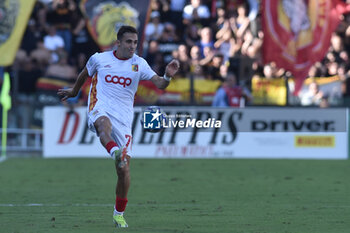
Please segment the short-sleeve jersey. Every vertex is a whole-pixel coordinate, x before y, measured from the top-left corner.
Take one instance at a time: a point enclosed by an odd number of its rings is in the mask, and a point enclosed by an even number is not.
[[[116,57],[115,51],[106,51],[108,52],[96,53],[90,57],[86,66],[88,73],[92,78],[88,103],[88,112],[101,108],[109,114],[111,114],[117,118],[121,123],[129,127],[131,127],[133,116],[133,110],[134,98],[140,80],[149,80],[156,74],[144,59],[135,54],[134,54],[132,58],[123,60]]]

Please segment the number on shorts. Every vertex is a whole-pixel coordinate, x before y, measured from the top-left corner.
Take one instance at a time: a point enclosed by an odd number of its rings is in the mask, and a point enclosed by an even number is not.
[[[130,143],[132,142],[132,136],[130,135],[125,135],[125,137],[127,140],[126,147],[128,148]]]

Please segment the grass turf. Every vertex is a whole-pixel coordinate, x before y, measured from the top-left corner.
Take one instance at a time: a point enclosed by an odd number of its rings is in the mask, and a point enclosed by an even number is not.
[[[115,229],[112,220],[112,215],[116,177],[112,160],[96,159],[10,159],[0,164],[0,233],[58,232],[62,233],[79,232],[90,233],[127,232],[192,232],[275,233],[336,233],[349,232],[350,226],[350,176],[349,161],[270,160],[175,160],[132,159],[131,164],[132,183],[129,194],[129,202],[125,216],[129,225],[129,229]],[[29,204],[40,204],[35,206]]]

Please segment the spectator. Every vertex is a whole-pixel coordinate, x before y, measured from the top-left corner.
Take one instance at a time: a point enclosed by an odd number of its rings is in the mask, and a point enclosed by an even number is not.
[[[214,80],[224,81],[223,76],[221,76],[220,69],[223,64],[224,66],[224,57],[222,54],[218,53],[219,54],[215,54],[211,62],[208,64],[207,69],[207,75],[208,73],[207,79]]]
[[[245,88],[243,88],[237,84],[237,82],[235,74],[231,72],[229,72],[223,85],[218,89],[216,93],[213,101],[212,106],[219,107],[243,107],[246,100],[248,102],[252,100],[252,97],[249,91]]]
[[[262,46],[263,42],[262,37],[263,37],[263,33],[261,31],[258,33],[259,37],[254,37],[249,29],[247,29],[244,36],[244,41],[241,47],[241,55],[239,58],[239,67],[238,69],[240,81],[244,81],[245,83],[249,83],[251,79],[254,74],[254,72],[252,68],[254,63],[260,61],[261,59],[260,54],[259,52]]]
[[[72,0],[53,0],[53,1],[51,5],[51,11],[49,11],[48,16],[48,20],[51,24],[55,26],[57,31],[57,35],[61,36],[63,38],[64,42],[64,48],[69,55],[71,53],[72,41],[72,34],[71,30],[72,30],[71,26],[73,13],[76,9],[76,3]]]
[[[346,50],[342,50],[339,54],[339,57],[341,61],[341,63],[347,65],[348,68],[349,66],[349,56],[347,51]]]
[[[211,62],[215,55],[215,52],[213,48],[209,46],[205,46],[207,47],[204,47],[203,52],[203,57],[200,61],[199,64],[202,66],[208,65]]]
[[[200,30],[200,42],[198,44],[200,48],[201,56],[204,57],[204,49],[205,47],[214,48],[214,42],[212,36],[212,29],[208,27],[205,27]]]
[[[77,70],[82,70],[85,66],[87,62],[87,57],[84,53],[80,53],[77,58],[77,62],[76,66]]]
[[[315,77],[323,77],[327,76],[327,67],[325,66],[320,62],[316,62],[314,65],[317,69],[317,74],[319,74]]]
[[[338,54],[344,49],[344,46],[342,38],[337,34],[334,33],[331,38],[331,47],[334,52]]]
[[[313,65],[313,67],[312,65],[308,72],[308,76],[309,78],[320,77],[320,73],[319,75],[318,70],[316,66],[317,65]]]
[[[35,1],[35,3],[32,14],[31,19],[33,19],[36,23],[36,29],[38,33],[43,34],[46,29],[47,25],[47,20],[48,8],[47,4],[49,3],[43,3],[43,1]]]
[[[162,53],[163,56],[165,61],[163,62],[167,63],[171,61],[172,59],[172,51],[177,50],[180,43],[181,43],[177,35],[176,34],[175,27],[174,25],[170,23],[166,23],[162,34],[158,42],[159,46],[159,52]]]
[[[231,29],[229,28],[229,24],[227,20],[226,20],[222,29],[219,30],[216,34],[217,41],[214,43],[214,47],[219,50],[219,52],[223,54],[225,59],[223,60],[228,61],[229,57],[232,57],[239,51],[240,47],[236,42],[236,41],[233,36]]]
[[[181,63],[180,76],[189,76],[191,71],[195,78],[219,79],[227,76],[227,71],[234,72],[240,84],[249,82],[254,71],[268,78],[277,78],[285,75],[285,70],[277,68],[275,63],[263,65],[262,60],[261,48],[264,35],[256,24],[260,20],[258,12],[260,0],[218,0],[214,2],[197,0],[151,0],[151,22],[147,26],[145,44],[150,46],[144,46],[145,57],[153,69],[160,73],[164,70],[165,61],[169,61],[173,56],[178,58]],[[52,74],[56,72],[60,75],[60,69],[50,64],[58,61],[58,55],[62,49],[72,50],[67,63],[81,66],[83,60],[99,49],[88,32],[85,20],[77,5],[78,0],[41,0],[36,2],[26,31],[16,58],[16,63],[23,68],[29,56],[31,62],[36,62],[39,69],[43,71],[49,67]],[[332,35],[329,51],[323,61],[315,63],[309,72],[309,77],[322,77],[338,75],[344,83],[343,87],[350,86],[349,75],[350,64],[348,51],[350,51],[350,13],[344,17],[336,32]],[[225,60],[218,62],[219,58],[216,54],[223,54]],[[333,104],[333,94],[329,92],[329,102]],[[39,40],[45,35],[46,30],[48,34],[43,42]],[[210,13],[209,6],[214,7]],[[61,32],[63,36],[58,37]],[[189,1],[190,5],[185,6]],[[168,21],[172,23],[163,23]]]
[[[270,62],[272,63],[266,64],[265,63],[263,71],[264,77],[268,79],[281,77],[283,75],[284,71],[283,69],[279,69],[277,68],[275,63],[274,62]]]
[[[159,50],[159,46],[158,41],[154,40],[150,40],[152,41],[149,41],[148,50],[146,54],[145,59],[151,67],[155,64],[154,63],[155,57]]]
[[[204,19],[209,19],[210,15],[210,12],[207,6],[201,4],[201,0],[191,0],[191,4],[185,6],[185,7],[183,11],[183,23],[185,24],[189,24],[190,22],[199,21],[199,22]]]
[[[248,50],[249,48],[252,44],[254,39],[253,35],[250,30],[248,30],[244,33],[243,38],[243,42],[241,48],[241,53],[242,55],[246,55],[248,54]]]
[[[259,59],[260,57],[260,51],[263,44],[263,39],[264,35],[262,31],[259,31],[258,33],[258,37],[254,37],[251,42],[248,46],[245,52],[243,52],[244,54],[250,58],[255,59]],[[247,30],[247,34],[248,33],[251,31]]]
[[[301,93],[300,97],[301,105],[304,106],[319,106],[324,95],[324,93],[323,92],[319,90],[319,88],[318,84],[314,81],[310,83],[307,91],[303,93]]]
[[[170,22],[174,24],[178,30],[178,33],[183,33],[183,27],[182,16],[182,12],[184,8],[186,1],[187,0],[170,0]]]
[[[241,30],[241,32],[240,34],[243,35],[245,30],[248,28],[250,21],[246,13],[246,6],[243,4],[242,4],[238,6],[237,11],[238,15],[236,19],[236,26],[238,30]],[[240,33],[238,31],[237,34],[239,34]]]
[[[200,50],[199,46],[196,45],[192,47],[190,51],[190,69],[191,73],[195,79],[203,79],[203,69],[201,65],[200,66],[200,61],[201,57],[200,54]]]
[[[20,50],[17,51],[15,59],[15,63],[19,66],[17,67],[22,67],[27,62],[27,58],[28,58],[26,53],[25,51],[20,49]]]
[[[151,12],[152,11],[156,11],[160,12],[162,9],[160,1],[156,0],[151,0],[150,3]]]
[[[320,108],[328,108],[330,105],[328,98],[328,96],[323,96],[321,99],[320,106],[319,104]]]
[[[153,40],[152,39],[149,43],[147,54],[145,57],[145,59],[153,70],[158,73],[160,73],[165,69],[165,65],[163,61],[164,60],[163,57],[162,53],[159,53],[159,45],[157,41]]]
[[[237,16],[233,15],[231,16],[229,20],[231,29],[232,29],[236,37],[240,39],[244,37],[243,36],[245,32],[249,26],[250,21],[246,14],[246,10],[245,5],[241,4],[240,4],[237,9]]]
[[[216,25],[214,25],[218,28],[216,29],[221,29],[223,27],[226,20],[226,13],[225,9],[221,6],[216,9],[216,17],[217,17],[216,21]]]
[[[157,0],[158,2],[159,7],[158,10],[161,16],[159,17],[161,17],[161,21],[164,22],[168,21],[170,17],[170,5],[169,0]]]
[[[21,114],[17,114],[17,126],[20,128],[29,128],[31,124],[31,117],[33,113],[34,109],[33,108],[36,90],[36,84],[37,80],[41,77],[42,71],[37,67],[39,67],[36,61],[31,59],[32,58],[26,57],[23,65],[19,67],[18,78],[18,95],[16,96],[17,112]]]
[[[164,28],[164,26],[160,21],[160,15],[158,11],[153,11],[150,16],[150,22],[146,25],[145,34],[146,41],[153,40],[158,40],[163,32]]]
[[[49,33],[44,38],[44,44],[45,48],[52,52],[52,60],[56,62],[57,60],[58,62],[57,52],[62,49],[64,48],[64,41],[61,36],[57,35],[55,26],[51,25],[49,28]]]
[[[227,77],[228,72],[228,68],[229,66],[225,63],[226,64],[222,64],[220,67],[220,71],[218,72],[220,72],[220,76],[223,77]]]
[[[195,45],[191,47],[190,54],[191,63],[195,63],[199,64],[199,62],[201,58],[200,54],[200,50],[199,46]]]
[[[38,41],[41,40],[42,36],[43,36],[40,31],[40,30],[37,29],[35,20],[34,19],[30,19],[28,22],[28,25],[22,40],[21,49],[23,49],[27,54],[28,55],[34,50],[36,46]]]
[[[258,27],[257,16],[259,12],[259,4],[258,0],[248,0],[249,6],[249,12],[248,16],[250,23],[250,29],[252,32],[254,37],[257,37],[258,35],[258,31],[259,31]]]
[[[188,50],[186,45],[185,44],[181,44],[176,51],[176,56],[173,55],[174,58],[178,59],[178,60],[180,63],[180,68],[177,74],[180,76],[184,77],[188,76],[187,75],[190,71],[190,59],[188,55]]]
[[[228,0],[224,1],[226,2],[225,6],[227,10],[227,13],[230,15],[234,15],[232,14],[238,13],[236,11],[239,5],[243,4],[244,2],[244,0]]]
[[[345,28],[343,40],[344,40],[344,46],[348,52],[350,49],[350,14],[346,14],[348,15],[345,15],[345,20],[347,20],[343,22],[345,22]]]
[[[32,95],[35,93],[36,89],[36,87],[35,89],[37,79],[42,76],[42,72],[39,68],[38,70],[38,65],[36,60],[32,60],[32,59],[28,57],[24,59],[26,60],[25,61],[22,66],[19,67],[18,78],[19,87],[18,92],[24,95]]]
[[[346,78],[347,73],[346,75],[346,73],[348,69],[347,69],[345,64],[341,64],[340,66],[339,64],[337,71],[337,75],[341,81],[344,81]]]
[[[336,62],[329,62],[326,64],[328,73],[327,76],[333,76],[337,75],[338,69],[338,63]]]
[[[87,28],[85,19],[84,19],[82,14],[78,8],[72,13],[72,45],[73,45],[71,54],[73,58],[76,58],[81,55],[79,54],[83,54],[87,57],[89,57],[99,50],[98,46],[96,44],[93,40],[89,33]]]
[[[195,24],[189,23],[191,24],[188,24],[185,30],[184,35],[184,39],[186,43],[187,46],[191,47],[199,43],[200,39],[199,33],[199,29],[197,25]]]
[[[343,75],[342,80],[341,92],[344,103],[344,105],[349,106],[350,104],[350,71],[347,72],[347,73]]]
[[[52,59],[52,55],[50,51],[45,47],[43,42],[41,39],[39,42],[38,40],[36,47],[30,54],[30,58],[37,61],[37,64],[41,70],[43,70],[51,63]]]
[[[49,76],[59,77],[60,78],[70,80],[75,80],[77,76],[77,72],[76,67],[74,67],[68,64],[68,55],[65,51],[61,51],[58,53],[58,57],[59,59],[57,64],[51,64],[48,68],[46,72],[46,75]]]

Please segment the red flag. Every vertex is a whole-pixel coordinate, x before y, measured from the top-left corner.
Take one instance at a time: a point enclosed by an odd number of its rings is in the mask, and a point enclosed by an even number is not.
[[[330,45],[330,39],[332,34],[340,22],[340,15],[347,10],[347,6],[339,0],[262,0],[262,25],[264,33],[263,56],[265,63],[274,62],[280,67],[292,72],[296,81],[294,94],[297,94],[302,86],[304,80],[307,76],[310,68],[314,63],[323,59]]]

